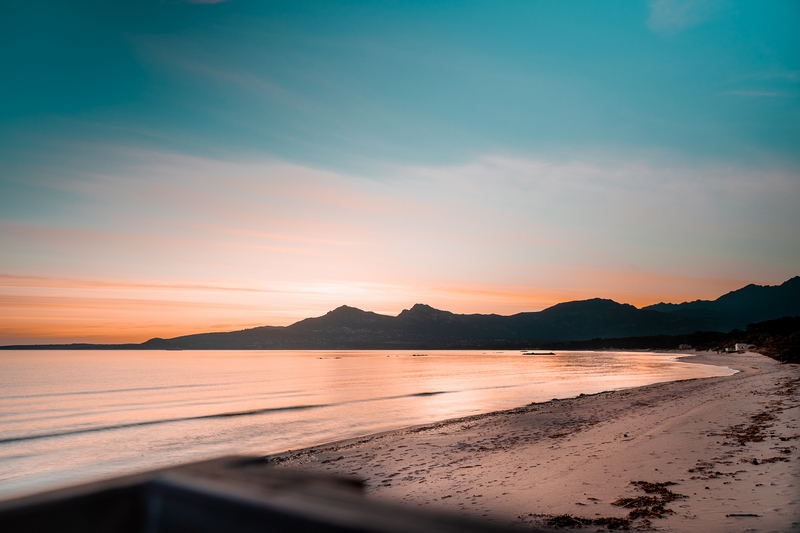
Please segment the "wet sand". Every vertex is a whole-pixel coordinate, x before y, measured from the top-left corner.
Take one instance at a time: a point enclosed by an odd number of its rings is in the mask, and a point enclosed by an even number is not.
[[[680,532],[777,531],[800,531],[800,365],[783,365],[758,354],[717,355],[705,353],[686,361],[726,366],[741,371],[733,376],[680,381],[529,405],[520,408],[420,426],[268,457],[274,465],[361,478],[370,497],[436,511],[463,514],[518,529],[545,528],[554,521],[575,527],[582,523],[592,531],[628,524],[630,528]]]

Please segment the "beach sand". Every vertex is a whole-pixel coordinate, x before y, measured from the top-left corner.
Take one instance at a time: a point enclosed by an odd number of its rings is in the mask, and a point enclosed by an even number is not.
[[[270,456],[267,460],[274,465],[359,478],[366,482],[367,496],[429,510],[467,515],[517,529],[543,528],[553,516],[570,515],[587,521],[638,516],[630,521],[630,528],[681,532],[800,531],[800,365],[783,365],[759,354],[703,354],[685,361],[726,366],[741,371],[733,376],[680,381],[535,404],[515,409],[458,419]],[[597,521],[583,530],[606,530]],[[675,485],[635,485],[637,481]]]

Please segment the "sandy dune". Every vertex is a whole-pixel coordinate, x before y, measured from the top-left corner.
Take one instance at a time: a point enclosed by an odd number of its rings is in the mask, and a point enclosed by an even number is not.
[[[603,521],[611,517],[630,518],[630,528],[686,532],[745,531],[800,531],[800,422],[800,366],[780,364],[757,354],[731,355],[702,354],[688,361],[728,366],[741,371],[733,376],[676,382],[530,405],[522,408],[459,419],[271,456],[269,461],[278,465],[364,478],[369,496],[439,511],[458,512],[522,529],[544,526],[554,516],[568,514],[588,522],[590,530],[604,530]],[[676,485],[633,485],[638,481]]]

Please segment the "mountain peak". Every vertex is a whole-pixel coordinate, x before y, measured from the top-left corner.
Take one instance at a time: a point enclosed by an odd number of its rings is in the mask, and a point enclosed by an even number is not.
[[[351,306],[346,305],[342,305],[328,312],[327,312],[325,316],[338,315],[351,315],[363,313],[367,313],[368,312]]]
[[[411,307],[410,312],[443,312],[432,307],[426,304],[416,303]]]
[[[800,286],[800,276],[794,276],[783,283],[783,284],[780,285],[784,287],[790,286],[788,287],[795,287]]]
[[[404,309],[397,317],[420,317],[440,315],[451,315],[451,312],[436,309],[426,304],[416,303],[409,309]]]
[[[635,308],[629,304],[622,304],[610,299],[598,298],[591,298],[593,299],[580,300],[558,303],[544,310],[543,312],[562,311],[569,310],[592,311],[596,311],[614,309],[624,309]]]
[[[343,305],[328,312],[324,315],[317,317],[304,319],[287,327],[293,330],[303,330],[328,327],[360,327],[364,325],[373,325],[383,323],[392,318],[388,316],[375,313],[370,311],[365,311],[351,306]]]
[[[396,318],[401,323],[405,324],[428,325],[424,327],[436,324],[451,323],[461,318],[461,315],[456,315],[448,311],[439,310],[425,304],[417,303],[409,309],[403,310]]]

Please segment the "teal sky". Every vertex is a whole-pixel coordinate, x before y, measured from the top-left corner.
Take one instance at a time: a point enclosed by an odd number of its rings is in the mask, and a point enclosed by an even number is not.
[[[107,294],[74,283],[196,285],[212,292],[148,293],[146,300],[232,306],[185,329],[288,322],[345,303],[393,313],[420,301],[464,312],[513,312],[540,308],[562,298],[600,295],[634,303],[716,296],[745,282],[776,283],[799,273],[800,256],[800,4],[794,1],[468,2],[257,2],[234,0],[222,3],[157,1],[79,2],[18,2],[4,6],[0,24],[0,272],[4,314],[28,317],[0,332],[0,339],[73,338],[67,333],[36,333],[69,313],[46,306],[55,293],[100,310],[108,299],[142,301],[142,291]],[[167,313],[145,328],[139,318],[113,323],[113,328],[180,329]],[[218,296],[223,286],[248,294],[247,301]],[[89,315],[74,331],[102,327]]]
[[[573,151],[577,149],[668,150],[687,156],[761,163],[775,158],[796,163],[800,144],[800,114],[797,91],[800,78],[800,6],[795,2],[660,1],[648,2],[252,2],[235,0],[223,3],[135,2],[21,2],[8,6],[2,24],[2,115],[4,135],[34,150],[31,137],[111,138],[194,153],[253,150],[293,160],[368,168],[375,162],[457,162],[485,152]]]

